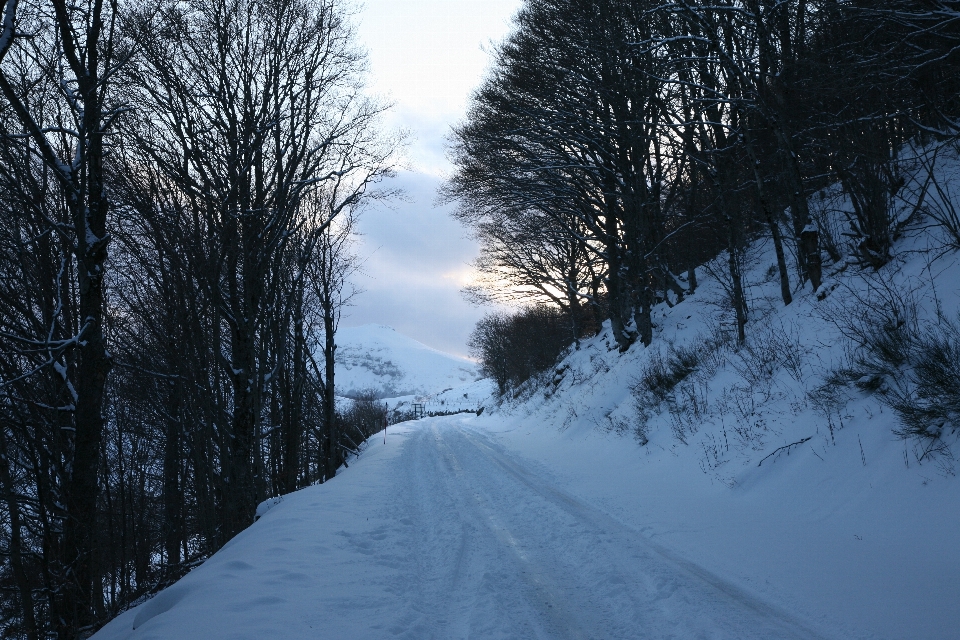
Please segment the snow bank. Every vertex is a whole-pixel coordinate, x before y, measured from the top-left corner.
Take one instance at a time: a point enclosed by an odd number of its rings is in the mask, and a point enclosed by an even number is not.
[[[410,429],[399,426],[390,428],[386,445],[374,438],[362,457],[340,472],[334,480],[261,504],[259,519],[208,560],[172,586],[141,605],[123,613],[93,636],[98,640],[216,638],[232,639],[389,637],[386,627],[397,618],[397,569],[405,551],[389,536],[393,510],[390,490],[397,467],[395,460]]]

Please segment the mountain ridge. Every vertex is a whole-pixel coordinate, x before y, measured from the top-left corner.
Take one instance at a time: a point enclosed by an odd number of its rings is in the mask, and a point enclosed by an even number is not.
[[[480,378],[479,366],[468,359],[433,348],[399,332],[387,325],[371,323],[340,329],[337,334],[336,382],[338,395],[353,398],[372,392],[378,398],[431,394],[472,383]]]

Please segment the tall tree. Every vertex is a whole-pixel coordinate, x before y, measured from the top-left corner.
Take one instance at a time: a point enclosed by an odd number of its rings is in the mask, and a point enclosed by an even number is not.
[[[93,625],[100,611],[99,574],[94,553],[97,531],[97,502],[100,495],[98,472],[104,421],[105,388],[111,364],[104,329],[107,246],[111,238],[107,226],[110,203],[104,184],[105,142],[122,108],[111,96],[116,67],[123,59],[115,49],[117,3],[92,0],[69,4],[63,0],[33,3],[5,0],[0,38],[0,92],[19,123],[21,137],[57,183],[65,202],[67,220],[54,223],[52,231],[67,238],[75,262],[77,333],[57,341],[49,334],[18,336],[28,344],[42,345],[52,354],[45,365],[56,369],[73,396],[71,438],[62,452],[67,457],[61,492],[64,515],[62,546],[63,582],[58,588],[57,604],[58,634],[65,638]],[[24,63],[29,60],[35,83],[23,83]],[[70,367],[64,365],[62,357],[67,350],[77,352]]]
[[[214,359],[232,385],[227,422],[219,422],[216,436],[221,468],[221,541],[225,541],[252,522],[254,509],[266,485],[259,457],[263,392],[276,363],[268,362],[270,295],[268,288],[303,224],[314,225],[305,236],[309,242],[342,211],[356,204],[371,184],[388,171],[390,151],[376,142],[369,129],[382,108],[359,95],[362,57],[352,44],[349,23],[331,0],[315,3],[298,0],[220,0],[189,5],[169,4],[158,14],[143,15],[131,29],[148,35],[130,81],[137,86],[142,115],[137,144],[188,201],[194,218],[188,232],[203,255],[204,269],[197,274],[221,320],[225,343]],[[319,188],[336,195],[325,220],[305,219],[300,215],[303,198]]]

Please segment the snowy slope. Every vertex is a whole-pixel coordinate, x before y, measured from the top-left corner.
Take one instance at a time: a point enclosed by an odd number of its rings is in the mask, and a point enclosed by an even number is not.
[[[869,313],[856,301],[901,296],[916,305],[918,329],[925,332],[941,322],[957,322],[960,311],[960,255],[925,233],[911,233],[896,248],[899,257],[876,273],[845,264],[833,265],[818,297],[807,286],[786,309],[778,300],[778,282],[767,275],[773,260],[771,247],[756,245],[748,278],[752,312],[746,346],[738,348],[728,335],[731,322],[719,283],[707,277],[695,295],[672,308],[657,308],[658,340],[649,349],[637,344],[623,355],[617,351],[608,330],[568,355],[550,375],[476,420],[507,449],[541,463],[579,498],[591,502],[701,567],[802,616],[819,620],[841,637],[949,640],[960,636],[960,485],[956,475],[960,441],[957,423],[943,425],[939,441],[950,448],[930,454],[929,443],[895,436],[902,423],[874,392],[833,378],[856,347],[832,320],[847,311],[856,319]],[[668,358],[670,346],[700,353],[701,365],[657,406],[633,391],[654,360]]]
[[[336,335],[337,351],[336,383],[338,396],[354,397],[364,391],[373,391],[381,398],[435,393],[474,382],[479,376],[476,364],[466,359],[431,348],[386,326],[374,324],[369,324],[356,327],[341,328]]]

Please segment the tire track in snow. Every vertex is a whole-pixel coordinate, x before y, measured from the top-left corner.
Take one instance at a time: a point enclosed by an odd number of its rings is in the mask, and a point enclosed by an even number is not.
[[[442,434],[437,425],[433,425],[431,432],[439,452],[447,462],[456,478],[460,479],[459,492],[473,502],[472,508],[485,525],[487,533],[497,541],[501,552],[496,555],[495,562],[507,558],[513,566],[512,577],[520,583],[506,586],[512,591],[519,591],[527,597],[527,605],[534,614],[529,621],[534,625],[536,637],[570,640],[586,640],[594,637],[581,627],[577,620],[567,613],[567,609],[558,594],[559,590],[547,570],[533,561],[501,518],[496,508],[468,477],[460,463],[460,459],[451,447],[445,437],[447,429]]]
[[[554,639],[621,638],[685,638],[811,640],[824,637],[786,613],[653,542],[598,509],[567,494],[504,451],[482,433],[463,427],[458,419],[433,419],[411,434],[403,460],[407,498],[418,504],[415,553],[418,557],[414,604],[422,616],[400,636],[423,638],[537,638]]]
[[[654,578],[653,601],[644,602],[642,597],[644,579],[632,580],[637,587],[629,597],[640,608],[659,609],[670,617],[684,613],[655,606],[666,592],[690,591],[688,602],[699,604],[701,616],[704,608],[713,609],[715,629],[702,628],[692,636],[682,632],[675,637],[752,638],[814,640],[825,638],[788,613],[759,599],[707,570],[682,558],[593,506],[587,505],[559,489],[526,468],[521,463],[504,452],[480,432],[457,425],[450,425],[449,430],[456,433],[478,453],[531,492],[573,517],[600,538],[606,535],[605,545],[633,549],[639,552],[635,557],[642,561],[635,568]],[[650,625],[647,629],[637,628],[635,637],[674,637],[672,633],[684,625],[678,621],[663,620],[659,625],[649,614],[644,622]],[[621,578],[629,567],[622,566],[613,574]]]
[[[399,590],[405,594],[411,609],[418,614],[417,619],[407,621],[393,630],[398,637],[421,638],[452,638],[467,637],[466,633],[458,633],[456,621],[461,611],[470,609],[470,593],[478,587],[474,582],[476,558],[476,524],[460,516],[462,510],[451,482],[451,470],[443,468],[443,459],[423,439],[425,435],[423,431],[410,435],[410,442],[405,443],[403,455],[400,462],[402,474],[395,486],[402,505],[398,519],[406,527],[413,568],[411,576],[405,576]]]
[[[405,576],[408,606],[416,615],[399,620],[390,630],[396,637],[421,639],[490,638],[528,638],[584,640],[594,637],[580,629],[577,620],[570,616],[556,590],[540,568],[529,562],[518,542],[498,518],[496,511],[464,470],[459,456],[449,447],[447,429],[434,424],[412,433],[400,461],[402,473],[398,480],[401,509],[396,512],[410,539],[412,575]]]

